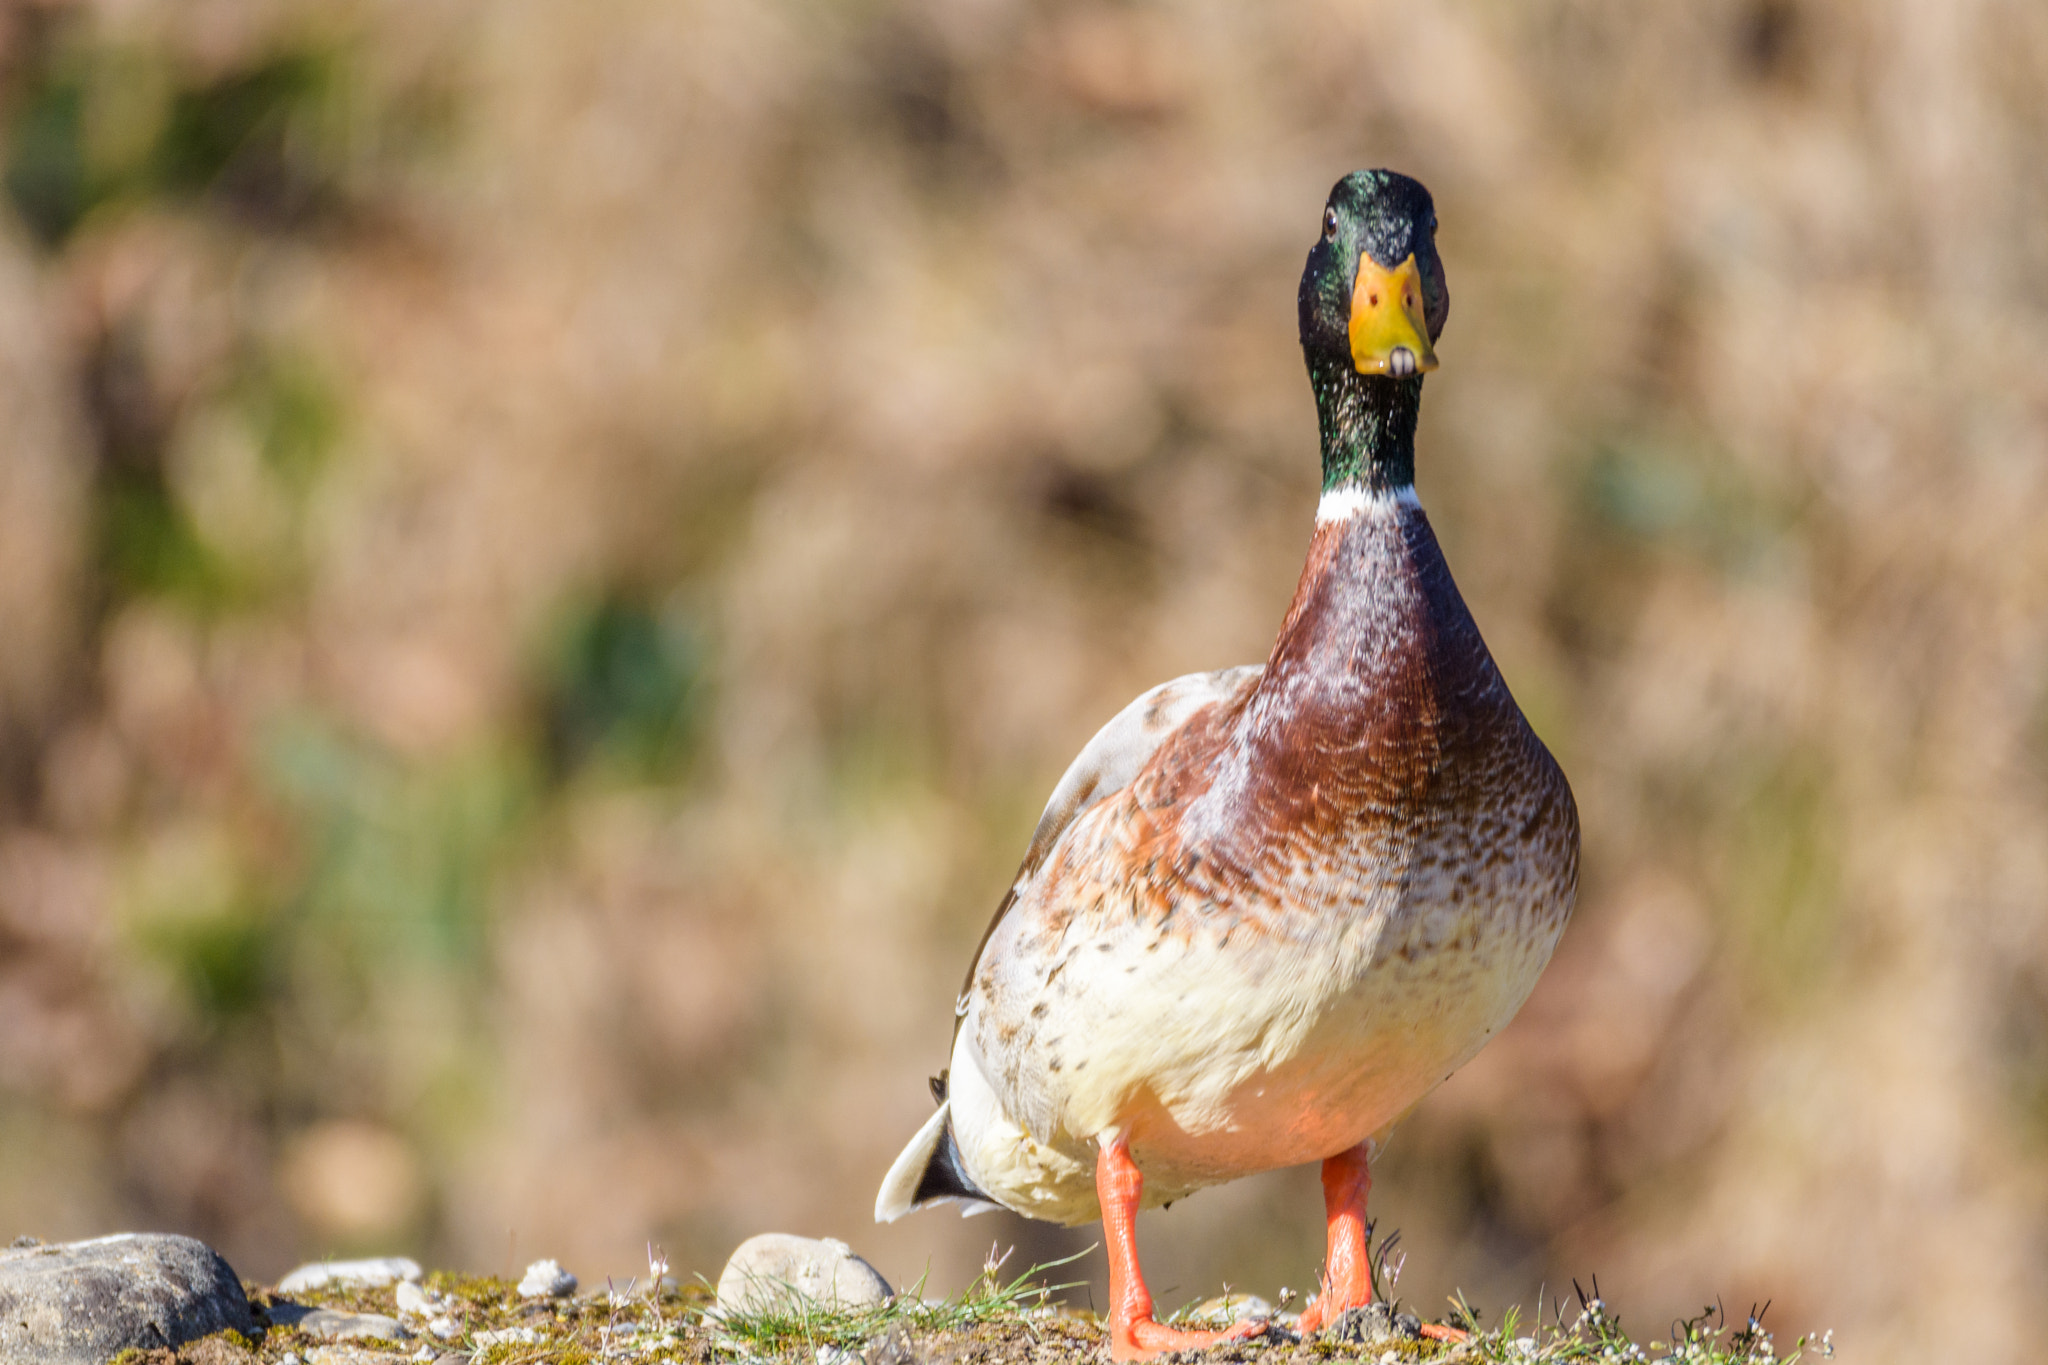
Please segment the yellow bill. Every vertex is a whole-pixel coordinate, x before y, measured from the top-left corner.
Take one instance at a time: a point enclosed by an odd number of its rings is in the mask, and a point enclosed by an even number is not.
[[[1348,334],[1355,366],[1359,373],[1404,377],[1436,369],[1439,363],[1430,344],[1423,309],[1420,274],[1413,253],[1391,270],[1381,268],[1368,254],[1361,254],[1352,300]]]

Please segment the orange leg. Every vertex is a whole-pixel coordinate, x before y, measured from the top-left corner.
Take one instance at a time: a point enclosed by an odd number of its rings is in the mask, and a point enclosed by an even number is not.
[[[1304,1337],[1325,1327],[1350,1308],[1366,1306],[1373,1301],[1367,1237],[1366,1207],[1371,1184],[1366,1145],[1362,1144],[1324,1161],[1322,1173],[1328,1228],[1327,1266],[1318,1298],[1301,1313],[1300,1330]],[[1468,1332],[1427,1322],[1420,1329],[1425,1337],[1448,1342],[1465,1342]]]
[[[1322,1170],[1328,1228],[1327,1264],[1319,1296],[1301,1315],[1300,1329],[1304,1336],[1329,1325],[1345,1311],[1373,1302],[1367,1243],[1366,1207],[1371,1184],[1365,1143],[1325,1160]]]
[[[1113,1361],[1146,1360],[1168,1351],[1203,1348],[1224,1341],[1256,1336],[1266,1329],[1264,1321],[1246,1320],[1223,1330],[1201,1331],[1170,1328],[1155,1321],[1153,1301],[1143,1279],[1137,1255],[1135,1224],[1142,1188],[1142,1176],[1129,1154],[1127,1140],[1121,1135],[1100,1141],[1096,1178],[1110,1272],[1110,1346]]]

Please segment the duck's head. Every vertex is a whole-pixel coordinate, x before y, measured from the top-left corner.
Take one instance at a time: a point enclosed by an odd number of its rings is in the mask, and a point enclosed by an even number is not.
[[[1433,347],[1447,319],[1449,300],[1442,264],[1435,247],[1436,216],[1430,194],[1419,182],[1388,170],[1365,170],[1348,175],[1333,188],[1324,209],[1321,235],[1308,257],[1298,296],[1300,334],[1322,421],[1326,489],[1351,481],[1394,490],[1413,482],[1412,439],[1422,376],[1439,365]]]
[[[1365,170],[1348,175],[1333,188],[1323,213],[1321,237],[1309,254],[1299,294],[1301,341],[1306,351],[1348,357],[1358,374],[1406,377],[1438,367],[1433,347],[1447,317],[1449,300],[1442,265],[1435,246],[1436,215],[1430,194],[1419,182],[1388,170]]]

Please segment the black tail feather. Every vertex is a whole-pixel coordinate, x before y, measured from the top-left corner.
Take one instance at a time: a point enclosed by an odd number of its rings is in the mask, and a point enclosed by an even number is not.
[[[913,1206],[920,1206],[930,1201],[946,1198],[960,1198],[991,1204],[996,1202],[976,1185],[967,1173],[949,1122],[921,1177],[913,1199]]]

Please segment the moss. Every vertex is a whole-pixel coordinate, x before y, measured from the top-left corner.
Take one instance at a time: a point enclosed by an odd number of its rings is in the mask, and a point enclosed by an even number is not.
[[[471,1351],[472,1365],[591,1365],[624,1354],[649,1365],[736,1365],[744,1360],[816,1365],[822,1350],[858,1353],[868,1365],[903,1365],[932,1358],[962,1365],[1094,1365],[1102,1356],[1105,1326],[1097,1315],[1055,1305],[1046,1266],[1001,1282],[990,1272],[964,1295],[940,1303],[926,1302],[915,1287],[883,1304],[848,1309],[807,1304],[716,1317],[704,1295],[668,1291],[656,1302],[641,1294],[592,1294],[547,1306],[520,1299],[512,1282],[491,1276],[432,1271],[425,1286],[446,1299],[464,1335],[436,1349]],[[1600,1299],[1589,1297],[1571,1320],[1554,1308],[1547,1321],[1529,1322],[1511,1308],[1491,1331],[1480,1328],[1478,1312],[1459,1301],[1449,1319],[1470,1329],[1470,1339],[1460,1343],[1386,1335],[1361,1343],[1318,1338],[1303,1342],[1284,1335],[1227,1344],[1181,1358],[1234,1365],[1315,1365],[1319,1362],[1407,1361],[1465,1365],[1595,1364],[1778,1365],[1833,1352],[1800,1340],[1779,1356],[1755,1314],[1733,1323],[1715,1311],[1675,1326],[1670,1339],[1634,1343]],[[389,1287],[315,1290],[295,1297],[298,1302],[347,1311],[391,1313],[395,1307]],[[300,1333],[279,1330],[268,1335],[256,1357],[265,1365],[279,1365],[288,1350],[305,1356],[310,1344]],[[215,1365],[187,1348],[181,1352],[127,1353],[117,1365]],[[481,1333],[530,1328],[538,1340],[475,1345]],[[402,1350],[436,1342],[374,1343],[357,1340],[351,1348]]]

